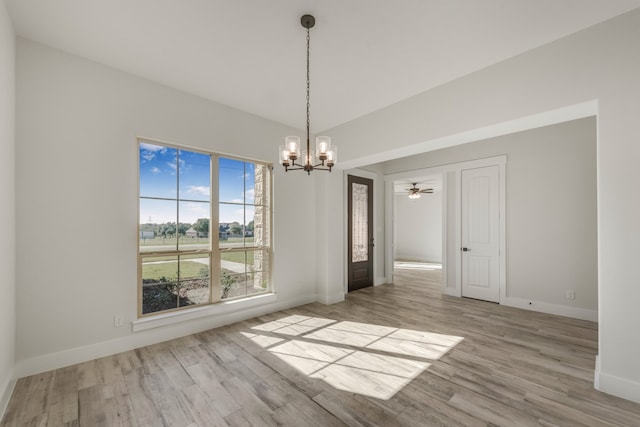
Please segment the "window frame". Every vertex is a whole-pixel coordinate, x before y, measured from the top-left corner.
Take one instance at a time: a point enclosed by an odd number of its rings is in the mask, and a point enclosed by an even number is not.
[[[187,312],[230,302],[234,303],[253,298],[273,294],[272,277],[273,253],[272,247],[273,225],[273,167],[271,162],[220,153],[200,148],[142,137],[138,137],[136,141],[137,153],[137,177],[138,181],[137,218],[137,319],[141,320],[153,317],[170,315]],[[141,196],[141,165],[140,161],[141,145],[145,143],[180,150],[188,151],[206,155],[210,157],[210,172],[209,181],[210,185],[209,206],[209,242],[208,249],[190,249],[180,250],[179,243],[174,250],[142,252],[140,242],[141,228],[140,217],[141,199],[153,199],[160,200],[164,198],[145,196]],[[220,248],[219,227],[220,158],[230,159],[262,166],[265,172],[263,178],[268,180],[264,194],[267,200],[262,205],[268,217],[263,225],[267,228],[268,237],[266,245],[258,245],[227,248]],[[158,257],[178,257],[178,264],[181,256],[189,255],[209,255],[209,298],[207,302],[146,313],[143,313],[143,260]],[[265,250],[268,258],[263,272],[267,282],[267,287],[263,291],[231,298],[222,299],[221,275],[222,277],[221,258],[222,254],[228,252],[243,252]],[[179,205],[182,200],[178,191],[175,199],[164,199],[173,200]],[[176,218],[176,236],[180,220]],[[179,176],[176,181],[176,190],[179,190]],[[247,206],[246,199],[242,205]]]

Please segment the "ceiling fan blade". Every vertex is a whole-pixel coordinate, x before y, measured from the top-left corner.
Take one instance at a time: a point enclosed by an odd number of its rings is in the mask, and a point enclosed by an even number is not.
[[[418,191],[421,193],[433,193],[434,190],[431,187],[430,189],[426,189]]]

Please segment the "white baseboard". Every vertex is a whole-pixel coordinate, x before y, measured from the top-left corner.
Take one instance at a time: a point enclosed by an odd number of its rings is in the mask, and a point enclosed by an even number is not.
[[[99,358],[181,337],[278,311],[314,302],[316,301],[316,294],[288,298],[287,299],[218,316],[213,316],[186,321],[133,333],[123,337],[35,357],[19,361],[16,365],[14,371],[14,378],[19,378]]]
[[[596,389],[602,392],[620,397],[635,402],[640,403],[640,382],[638,382],[604,373],[600,370],[599,355],[596,359],[596,369],[594,377],[594,385]]]
[[[8,375],[2,384],[0,384],[0,420],[2,420],[4,416],[8,406],[9,401],[13,392],[16,382],[13,375]]]
[[[336,293],[329,295],[318,295],[316,299],[316,302],[326,305],[329,305],[341,302],[345,300],[345,296],[344,292],[338,292],[340,293]]]
[[[442,293],[445,295],[457,297],[461,297],[460,290],[457,288],[452,288],[444,287],[440,289],[442,289]]]
[[[387,284],[388,283],[387,278],[388,277],[376,277],[374,281],[374,286],[378,286],[380,285]]]
[[[569,306],[536,301],[513,297],[506,297],[508,298],[499,300],[501,305],[550,314],[590,321],[597,322],[598,318],[598,314],[597,310],[593,310]]]

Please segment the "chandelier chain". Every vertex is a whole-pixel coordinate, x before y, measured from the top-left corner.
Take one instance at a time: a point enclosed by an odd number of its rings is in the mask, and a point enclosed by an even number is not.
[[[309,156],[310,144],[310,82],[310,30],[311,29],[307,28],[306,45],[307,50],[306,67],[306,110],[307,115],[306,119],[307,133],[307,151]]]

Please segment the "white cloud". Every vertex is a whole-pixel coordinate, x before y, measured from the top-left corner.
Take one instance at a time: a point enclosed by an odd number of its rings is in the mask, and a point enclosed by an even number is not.
[[[185,162],[183,159],[180,159],[179,158],[178,163],[180,167],[180,173],[183,173],[184,171],[189,169],[189,167],[188,166],[185,170]],[[166,162],[166,165],[173,170],[172,174],[174,174],[177,169],[177,167],[176,162]]]
[[[150,151],[142,151],[140,154],[143,160],[148,161],[150,161],[154,159],[155,157],[155,153]]]
[[[195,203],[191,202],[181,206],[180,221],[181,222],[194,224],[199,218],[210,218],[210,212],[208,208],[209,204],[199,203]]]
[[[161,171],[160,169],[156,167],[152,167],[150,171],[154,174],[160,173]]]
[[[140,145],[141,149],[152,152],[163,151],[167,150],[165,149],[167,148],[163,146],[146,143],[140,143]]]
[[[165,153],[167,149],[166,147],[145,143],[140,143],[140,147],[141,151],[140,156],[145,161],[150,161],[154,159],[156,155],[155,152]]]
[[[201,186],[191,185],[186,191],[190,194],[194,194],[204,196],[209,196],[210,192],[210,187],[206,186]]]

